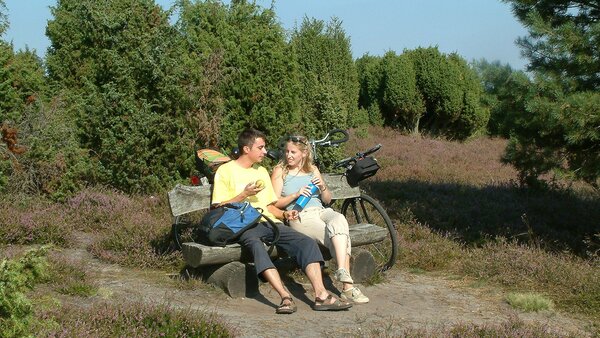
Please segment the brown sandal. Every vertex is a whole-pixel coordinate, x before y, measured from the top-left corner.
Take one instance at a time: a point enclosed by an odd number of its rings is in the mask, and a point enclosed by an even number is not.
[[[283,297],[281,301],[281,303],[276,309],[276,313],[279,314],[291,314],[296,312],[297,311],[297,307],[294,301],[291,297]],[[285,304],[285,300],[289,300],[289,304]]]
[[[345,302],[334,296],[330,294],[326,299],[321,299],[318,297],[315,298],[315,302],[312,307],[314,311],[333,311],[344,310],[349,309],[353,304]],[[325,303],[328,301],[335,298],[335,302],[331,303]]]

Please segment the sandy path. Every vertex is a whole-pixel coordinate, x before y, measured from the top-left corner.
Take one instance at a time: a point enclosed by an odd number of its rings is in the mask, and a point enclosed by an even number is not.
[[[353,336],[398,336],[407,328],[433,329],[443,325],[459,323],[486,324],[500,324],[516,318],[526,322],[533,322],[544,325],[555,331],[574,333],[578,336],[590,336],[584,331],[585,323],[558,313],[541,313],[525,314],[513,310],[502,300],[502,296],[484,289],[461,286],[460,282],[439,277],[395,271],[388,273],[386,282],[373,286],[361,286],[362,291],[372,300],[368,304],[356,305],[348,311],[336,312],[317,312],[310,309],[312,298],[309,286],[290,280],[285,284],[293,294],[298,306],[298,312],[291,315],[276,315],[273,307],[281,301],[268,285],[261,285],[259,297],[232,299],[219,290],[203,285],[193,288],[175,288],[171,275],[160,272],[134,270],[100,262],[84,250],[78,249],[63,252],[71,258],[87,261],[90,275],[95,278],[100,288],[98,299],[124,299],[154,302],[217,313],[237,328],[239,335],[243,337],[265,337],[286,336],[307,337],[326,336],[330,337]]]

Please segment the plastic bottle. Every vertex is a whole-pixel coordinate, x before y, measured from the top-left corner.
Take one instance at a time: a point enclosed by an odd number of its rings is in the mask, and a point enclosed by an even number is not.
[[[294,204],[293,210],[295,210],[299,211],[303,210],[306,205],[311,198],[311,196],[317,192],[318,188],[315,184],[311,182],[309,185],[310,191],[310,196],[300,195],[296,201],[295,206]]]

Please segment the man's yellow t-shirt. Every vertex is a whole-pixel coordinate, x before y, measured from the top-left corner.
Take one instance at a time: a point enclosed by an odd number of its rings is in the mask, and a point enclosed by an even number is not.
[[[264,215],[269,216],[274,222],[277,219],[267,210],[267,205],[275,203],[277,199],[273,189],[269,174],[265,168],[257,164],[249,168],[244,168],[240,166],[233,160],[220,166],[217,171],[214,178],[214,186],[212,196],[212,204],[220,203],[232,199],[241,193],[248,184],[260,179],[265,183],[265,187],[255,195],[247,197],[245,201],[249,202],[253,207],[262,209]]]

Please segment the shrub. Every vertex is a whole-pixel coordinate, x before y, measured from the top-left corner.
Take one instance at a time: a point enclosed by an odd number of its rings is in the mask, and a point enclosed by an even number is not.
[[[25,291],[32,288],[34,284],[40,281],[46,273],[47,263],[45,259],[47,248],[42,248],[35,250],[31,250],[18,260],[9,260],[3,259],[0,263],[0,336],[5,337],[23,337],[31,334],[31,327],[36,321],[33,316],[33,309],[30,301],[25,295]]]
[[[399,245],[400,250],[399,253],[398,263],[404,266],[429,271],[433,271],[447,269],[451,269],[464,253],[459,243],[454,242],[451,238],[434,232],[428,227],[411,221],[398,228],[399,236],[400,240]]]
[[[62,247],[69,246],[72,242],[72,233],[73,229],[70,221],[62,205],[53,203],[39,197],[27,197],[22,195],[0,199],[0,243],[13,244],[54,244]]]
[[[61,201],[79,190],[94,176],[90,161],[86,152],[80,148],[76,135],[76,129],[73,117],[69,114],[67,104],[59,97],[55,97],[53,101],[49,103],[38,101],[27,106],[24,110],[18,127],[20,143],[25,151],[15,158],[9,181],[7,183],[7,190],[13,194],[25,192],[32,194],[43,194],[57,200]]]
[[[153,196],[146,197],[136,196],[129,197],[121,193],[104,189],[85,189],[68,201],[67,212],[77,227],[81,230],[95,234],[95,240],[88,248],[94,255],[106,261],[132,267],[155,268],[161,268],[177,266],[182,259],[179,254],[171,252],[170,226],[172,222],[169,216],[168,207],[164,199]]]
[[[122,223],[122,218],[135,208],[132,198],[116,191],[102,188],[95,188],[93,189],[85,189],[79,192],[67,201],[66,206],[67,212],[75,227],[79,230],[90,232],[96,232],[108,229]]]

